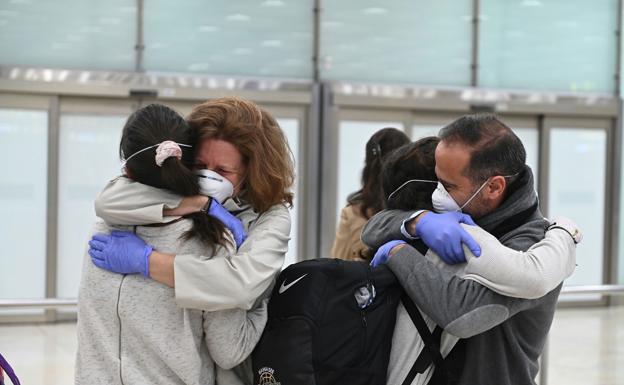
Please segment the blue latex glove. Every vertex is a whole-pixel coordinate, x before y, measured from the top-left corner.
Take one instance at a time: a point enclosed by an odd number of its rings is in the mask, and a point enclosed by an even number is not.
[[[228,211],[215,199],[211,198],[211,202],[207,214],[221,221],[231,232],[233,234],[237,249],[244,242],[247,237],[242,222],[235,216]]]
[[[426,245],[440,256],[445,263],[452,264],[466,262],[466,260],[462,246],[463,243],[470,249],[475,256],[480,256],[481,252],[480,246],[476,242],[460,225],[460,223],[476,226],[470,216],[459,212],[451,212],[440,214],[429,212],[422,217],[418,222],[416,226],[416,235],[420,237]]]
[[[114,231],[110,234],[95,234],[89,242],[90,247],[88,251],[93,263],[98,267],[113,272],[123,274],[131,274],[140,273],[146,277],[149,277],[149,256],[153,249],[140,238],[133,233],[122,231]]]
[[[375,254],[370,264],[373,268],[383,264],[387,263],[390,257],[389,252],[396,246],[402,244],[406,244],[406,242],[402,240],[394,240],[386,243],[379,248]]]

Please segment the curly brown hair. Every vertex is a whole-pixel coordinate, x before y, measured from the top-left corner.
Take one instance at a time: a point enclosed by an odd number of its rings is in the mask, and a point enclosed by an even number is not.
[[[241,154],[247,169],[241,196],[246,201],[259,213],[265,212],[274,205],[282,203],[292,206],[293,194],[290,190],[294,182],[294,166],[293,157],[285,136],[274,117],[268,112],[252,102],[241,98],[233,97],[225,97],[207,101],[194,107],[187,119],[190,127],[196,131],[198,141],[209,139],[216,139],[228,142],[235,146]]]

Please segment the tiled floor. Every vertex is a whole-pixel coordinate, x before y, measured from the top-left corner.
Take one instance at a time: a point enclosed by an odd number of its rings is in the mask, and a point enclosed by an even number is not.
[[[587,309],[558,309],[551,333],[549,354],[548,385],[624,385],[624,307]],[[76,346],[75,325],[70,323],[65,324],[21,326],[17,325],[0,325],[0,351],[11,361],[23,385],[67,385],[73,383],[73,365]]]

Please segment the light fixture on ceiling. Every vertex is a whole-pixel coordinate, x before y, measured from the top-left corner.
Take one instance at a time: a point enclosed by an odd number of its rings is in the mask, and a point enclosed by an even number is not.
[[[522,5],[522,6],[529,7],[540,7],[543,5],[541,1],[539,0],[523,0]]]
[[[210,65],[209,63],[193,63],[188,66],[188,70],[194,72],[198,72],[205,71],[209,70],[211,66]]]
[[[237,55],[249,55],[253,52],[251,49],[247,48],[238,48],[234,49],[233,53]]]
[[[342,23],[337,21],[323,21],[322,23],[324,27],[329,28],[339,27],[342,26]]]
[[[202,25],[198,27],[198,31],[201,32],[215,32],[219,31],[219,28],[215,26],[211,25]]]
[[[384,14],[388,13],[388,10],[384,8],[378,7],[368,7],[370,8],[366,8],[362,11],[366,14],[373,15],[377,15]]]
[[[262,3],[262,6],[269,7],[281,7],[285,5],[285,2],[281,0],[267,0]]]
[[[226,20],[229,21],[248,21],[251,19],[250,16],[243,14],[238,13],[236,14],[231,14],[226,16]]]

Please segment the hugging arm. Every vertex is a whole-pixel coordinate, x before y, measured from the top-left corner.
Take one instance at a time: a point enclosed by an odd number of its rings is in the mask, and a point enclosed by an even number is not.
[[[408,238],[401,230],[403,223],[409,220],[415,211],[389,210],[383,210],[375,215],[367,222],[362,231],[361,238],[362,242],[373,249],[377,249],[386,243],[392,240],[409,240],[414,238]]]
[[[95,199],[95,211],[97,216],[101,218],[107,223],[121,225],[137,225],[149,223],[161,223],[173,220],[163,215],[164,209],[171,209],[179,206],[183,198],[166,190],[157,188],[136,182],[126,177],[120,176],[110,181]]]
[[[521,298],[535,299],[543,296],[557,287],[561,282],[572,274],[576,265],[576,245],[574,239],[564,229],[554,228],[546,232],[545,238],[532,246],[526,252],[514,250],[501,244],[499,240],[479,227],[462,225],[477,241],[481,245],[482,253],[480,257],[476,259],[466,248],[467,262],[461,277],[476,281],[503,295]]]
[[[252,352],[259,341],[267,320],[267,306],[268,300],[264,299],[256,308],[247,311],[240,309],[233,309],[214,312],[204,312],[204,318],[203,325],[205,333],[205,339],[210,355],[218,366],[224,369],[231,369],[245,360]]]
[[[174,261],[177,304],[182,307],[209,310],[218,310],[236,307],[244,309],[250,309],[258,297],[270,287],[283,264],[288,245],[291,221],[288,207],[281,205],[276,205],[260,216],[249,232],[247,239],[235,253],[224,258],[209,258],[192,255],[178,254]]]
[[[404,289],[420,309],[448,332],[460,338],[466,338],[479,334],[496,326],[521,311],[532,307],[537,300],[533,300],[509,297],[501,295],[473,280],[463,279],[454,275],[451,271],[441,270],[411,246],[405,246],[395,253],[390,259],[388,264],[399,280]]]
[[[291,224],[290,213],[285,205],[279,204],[272,207],[260,216],[250,228],[247,240],[235,251],[222,258],[211,258],[207,256],[182,254],[176,256],[155,251],[149,256],[149,274],[154,279],[175,288],[176,298],[180,307],[213,311],[234,308],[250,309],[255,302],[272,284],[275,277],[281,269],[287,251]],[[121,177],[110,182],[97,199],[96,206],[99,216],[106,221],[117,221],[132,225],[163,222],[169,218],[163,216],[163,207],[169,207],[180,203],[180,199],[165,191],[134,182],[127,178]],[[126,258],[129,256],[111,256],[117,258]],[[117,204],[115,200],[124,200]]]

